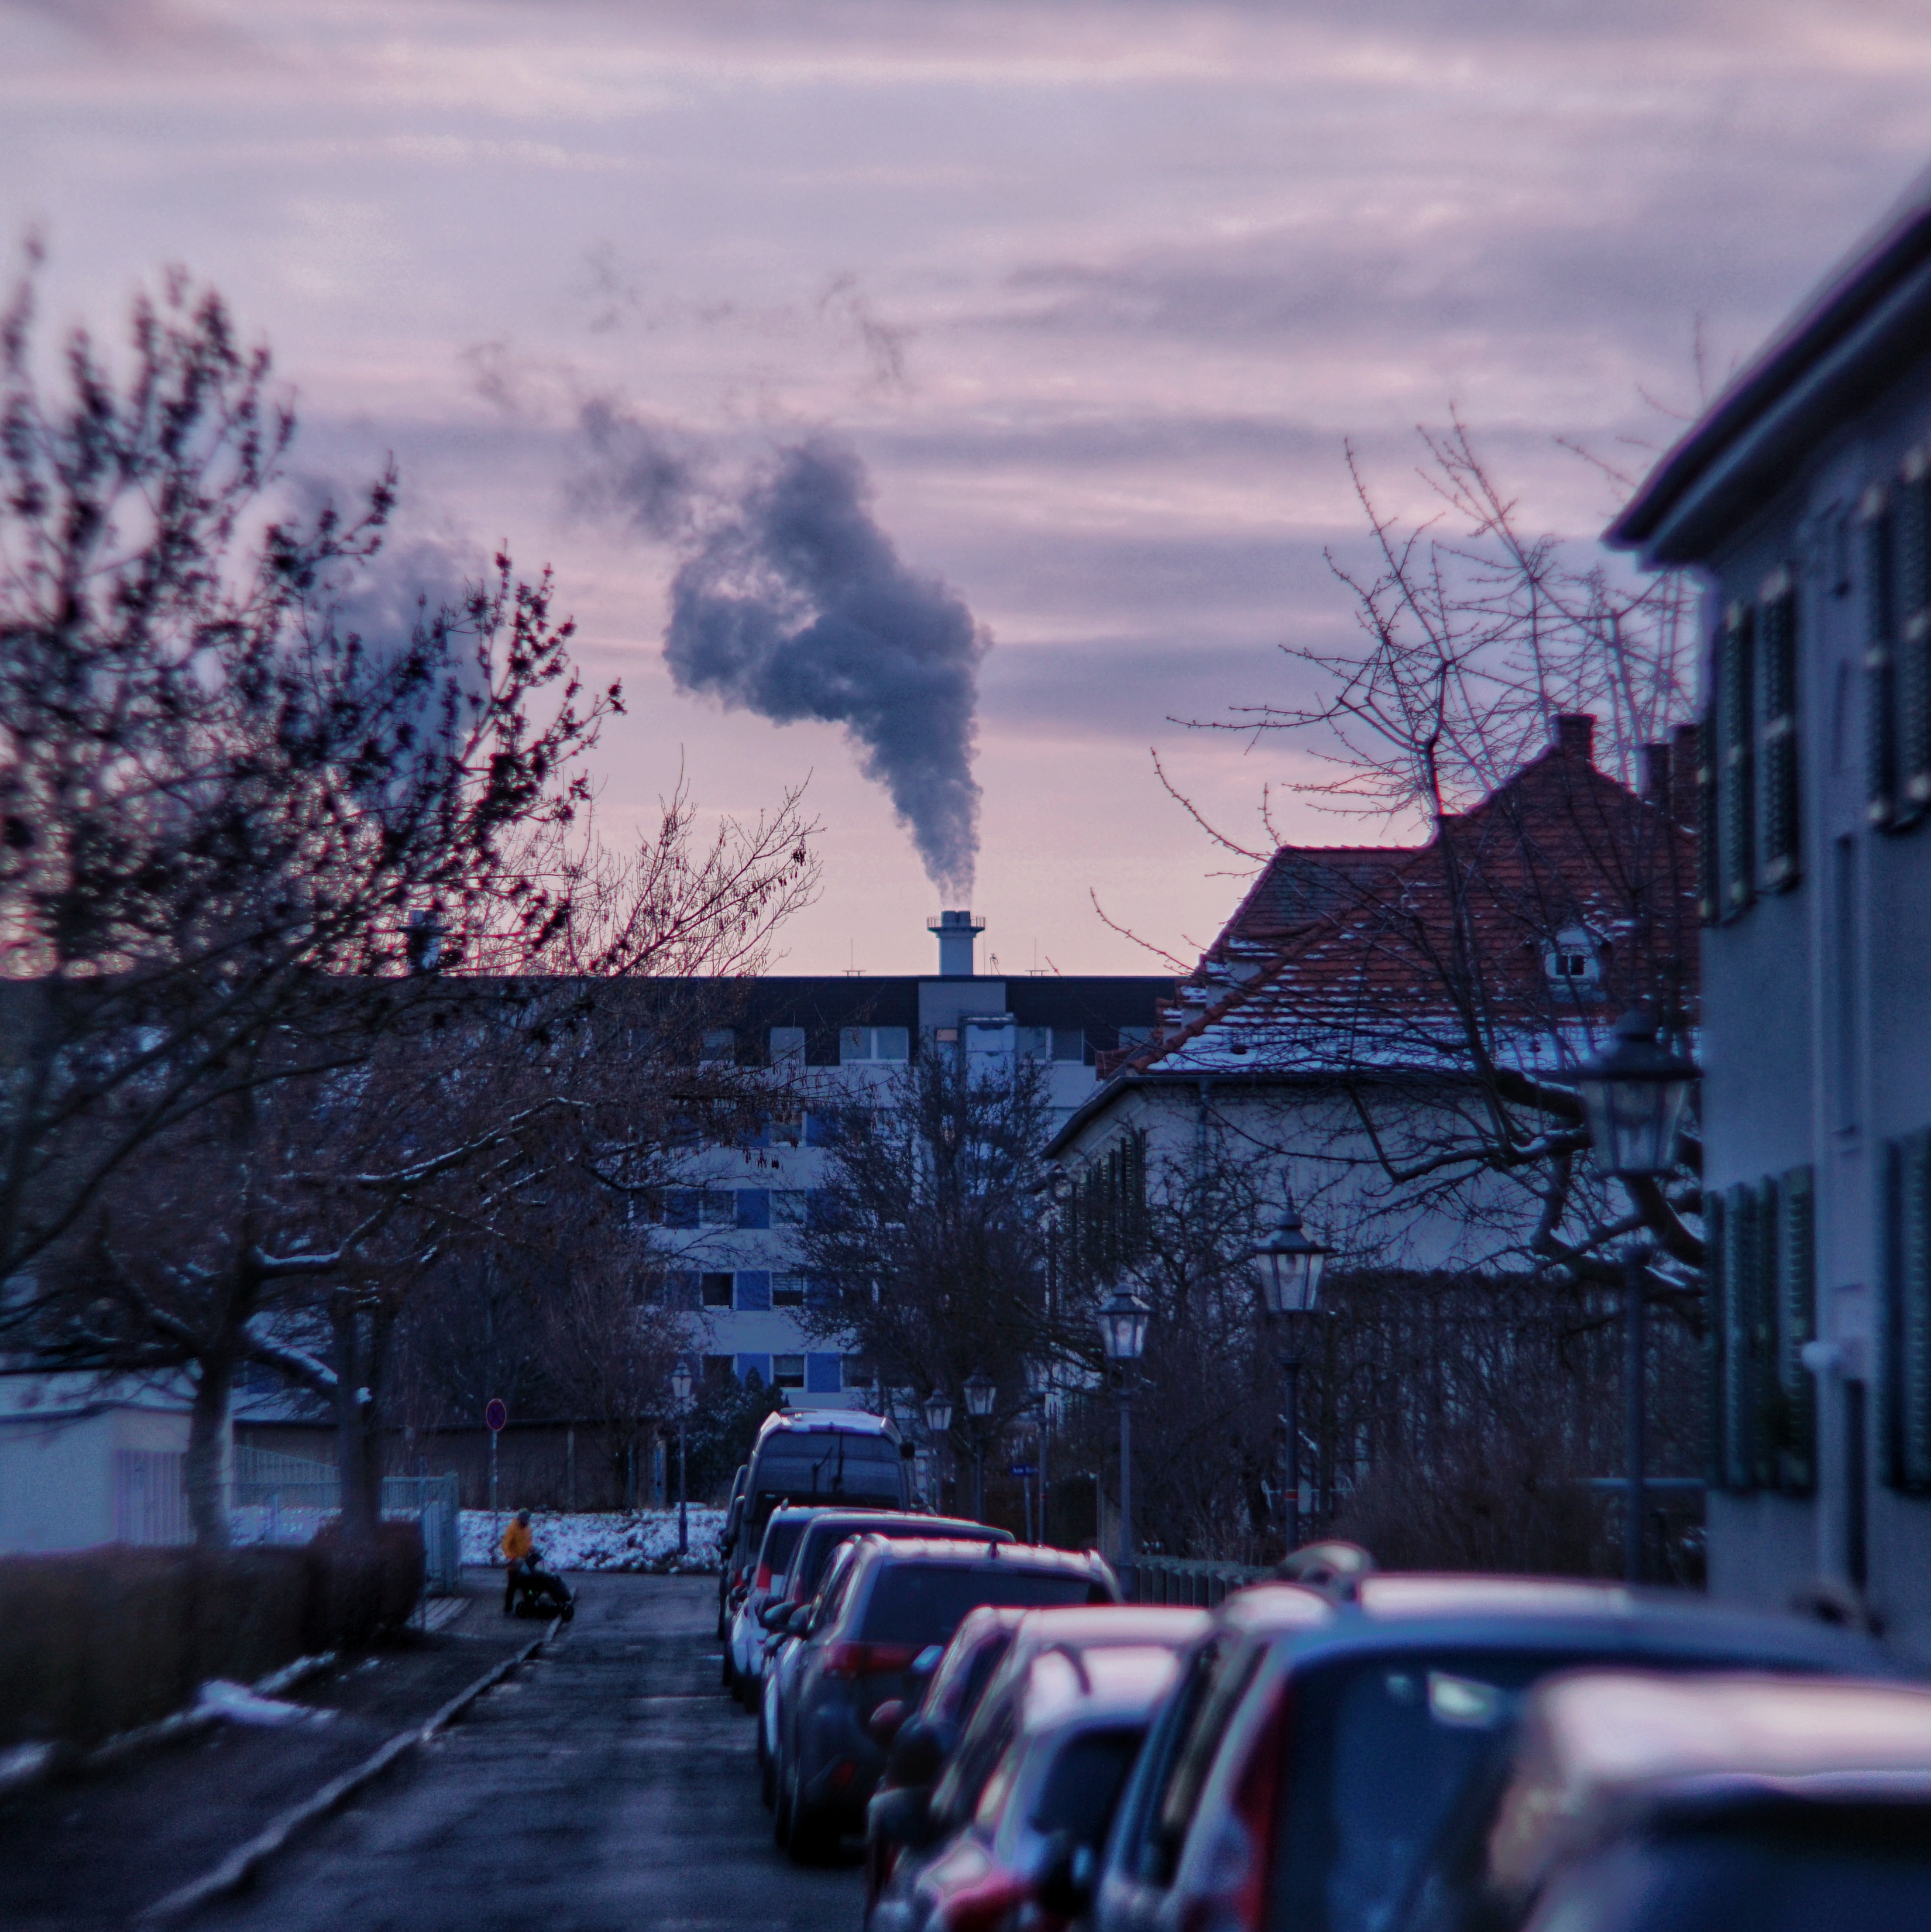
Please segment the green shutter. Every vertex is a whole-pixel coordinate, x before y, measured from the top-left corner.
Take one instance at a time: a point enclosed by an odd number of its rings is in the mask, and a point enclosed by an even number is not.
[[[1931,1488],[1931,1132],[1921,1131],[1906,1138],[1898,1149],[1896,1247],[1891,1270],[1893,1306],[1890,1327],[1896,1354],[1891,1367],[1896,1421],[1894,1440],[1897,1478],[1903,1486],[1915,1490]]]
[[[1699,843],[1699,916],[1705,924],[1715,922],[1720,916],[1722,905],[1718,772],[1720,752],[1716,709],[1714,703],[1705,712],[1697,732],[1698,760],[1696,778]]]
[[[1762,881],[1765,890],[1786,890],[1797,881],[1801,855],[1798,790],[1797,598],[1791,572],[1781,569],[1766,584],[1758,625],[1762,718],[1760,755]]]
[[[1894,822],[1898,808],[1896,702],[1896,627],[1894,524],[1891,505],[1882,488],[1867,490],[1862,505],[1861,541],[1866,646],[1864,659],[1867,732],[1867,812],[1872,825],[1887,827]]]
[[[1728,1190],[1725,1211],[1725,1317],[1723,1387],[1724,1486],[1732,1491],[1747,1492],[1759,1486],[1763,1412],[1761,1369],[1764,1339],[1762,1320],[1759,1198],[1756,1188],[1740,1185]]]
[[[1813,1171],[1807,1166],[1783,1175],[1780,1186],[1782,1213],[1777,1261],[1777,1376],[1783,1424],[1779,1456],[1779,1487],[1803,1494],[1815,1487],[1816,1411],[1814,1381],[1802,1362],[1802,1350],[1816,1335],[1815,1196]]]
[[[1707,1418],[1708,1444],[1705,1479],[1713,1489],[1728,1486],[1727,1381],[1729,1271],[1727,1265],[1726,1202],[1722,1193],[1712,1190],[1705,1198],[1705,1210],[1707,1284],[1706,1312]]]
[[[1917,451],[1907,460],[1898,500],[1895,614],[1900,628],[1897,668],[1900,814],[1913,819],[1931,808],[1931,473],[1925,451]]]
[[[1723,916],[1730,916],[1748,908],[1754,892],[1754,824],[1756,803],[1754,778],[1754,620],[1750,607],[1738,603],[1728,611],[1720,644],[1718,673],[1718,722],[1720,732],[1719,824]]]

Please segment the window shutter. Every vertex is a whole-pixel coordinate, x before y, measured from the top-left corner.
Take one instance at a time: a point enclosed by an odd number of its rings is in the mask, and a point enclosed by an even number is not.
[[[1720,871],[1717,722],[1714,702],[1707,709],[1697,728],[1697,764],[1695,775],[1699,841],[1699,916],[1705,925],[1716,922],[1720,916],[1722,902]]]
[[[1908,457],[1899,496],[1897,536],[1895,614],[1900,626],[1897,674],[1901,816],[1913,819],[1931,808],[1931,453],[1921,448]]]
[[[1815,1485],[1816,1412],[1814,1382],[1801,1361],[1804,1346],[1816,1338],[1816,1274],[1814,1177],[1808,1166],[1791,1170],[1780,1184],[1782,1211],[1777,1252],[1777,1374],[1783,1423],[1778,1486],[1794,1493],[1807,1493]]]
[[[1726,1248],[1723,1270],[1726,1292],[1723,1388],[1724,1487],[1745,1492],[1758,1486],[1762,1407],[1759,1368],[1762,1346],[1759,1262],[1759,1200],[1756,1189],[1740,1184],[1728,1190],[1724,1216]]]
[[[1785,890],[1796,882],[1800,861],[1797,716],[1798,682],[1796,592],[1792,573],[1786,568],[1774,574],[1764,588],[1759,626],[1762,712],[1761,748],[1762,886],[1765,890]]]
[[[1753,765],[1754,710],[1753,698],[1754,640],[1753,614],[1747,605],[1734,603],[1727,612],[1719,648],[1717,718],[1720,758],[1718,774],[1722,916],[1731,916],[1748,908],[1754,893],[1753,835],[1756,804]]]
[[[1781,1461],[1788,1421],[1780,1372],[1782,1353],[1781,1298],[1779,1292],[1783,1246],[1780,1189],[1777,1180],[1768,1178],[1755,1189],[1754,1249],[1751,1256],[1752,1396],[1755,1421],[1753,1466],[1755,1486],[1762,1490],[1780,1486]]]
[[[1897,1149],[1896,1240],[1892,1262],[1891,1330],[1894,1359],[1891,1366],[1896,1419],[1894,1438],[1897,1478],[1900,1486],[1913,1490],[1931,1489],[1931,1132],[1921,1131],[1906,1138]]]
[[[1729,1286],[1726,1199],[1714,1190],[1706,1196],[1705,1213],[1707,1262],[1706,1342],[1707,1483],[1715,1490],[1728,1486],[1728,1377]]]
[[[1873,826],[1888,826],[1894,822],[1899,806],[1897,767],[1894,525],[1890,502],[1884,489],[1875,486],[1866,493],[1861,507],[1866,644],[1864,662],[1867,717],[1867,817]]]

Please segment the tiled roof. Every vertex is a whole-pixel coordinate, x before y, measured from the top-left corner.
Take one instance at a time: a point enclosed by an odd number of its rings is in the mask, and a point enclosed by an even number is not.
[[[1472,1028],[1499,1062],[1545,1071],[1573,1062],[1601,1027],[1635,998],[1659,996],[1687,1006],[1695,970],[1694,837],[1666,802],[1642,800],[1593,764],[1588,722],[1566,718],[1548,750],[1424,846],[1382,848],[1282,848],[1162,1016],[1158,1038],[1102,1071],[1328,1072],[1337,1067],[1427,1069],[1468,1065]],[[1586,934],[1599,977],[1582,988],[1551,977],[1549,962],[1559,934]]]

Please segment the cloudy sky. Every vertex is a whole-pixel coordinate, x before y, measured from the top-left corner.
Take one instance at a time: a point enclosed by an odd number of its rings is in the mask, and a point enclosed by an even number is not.
[[[941,902],[894,800],[933,850],[955,836],[974,668],[981,838],[973,896],[1003,970],[1144,970],[1090,903],[1175,947],[1210,935],[1239,887],[1153,778],[1150,746],[1207,809],[1245,829],[1264,782],[1294,778],[1296,754],[1169,724],[1285,690],[1277,643],[1342,636],[1348,621],[1322,556],[1356,536],[1343,439],[1394,498],[1411,489],[1414,427],[1459,409],[1540,524],[1588,533],[1611,508],[1600,479],[1557,446],[1663,438],[1697,392],[1691,347],[1700,326],[1715,375],[1745,355],[1931,157],[1931,11],[1918,0],[1338,0],[1329,5],[935,0],[773,4],[391,0],[0,0],[0,214],[49,244],[49,316],[110,326],[137,281],[172,262],[217,284],[298,393],[306,470],[348,480],[393,452],[403,468],[411,554],[466,560],[506,537],[521,562],[554,563],[592,670],[622,676],[631,702],[598,756],[605,820],[633,820],[685,769],[706,806],[750,814],[802,778],[823,826],[824,896],[790,932],[787,970],[918,971],[934,962],[922,921]],[[900,622],[943,660],[935,682],[892,705],[799,688],[784,618],[830,601],[863,631]],[[718,585],[753,551],[770,578],[771,634],[718,627]],[[850,580],[827,593],[784,547],[808,487]],[[1303,836],[1360,835],[1290,809]]]

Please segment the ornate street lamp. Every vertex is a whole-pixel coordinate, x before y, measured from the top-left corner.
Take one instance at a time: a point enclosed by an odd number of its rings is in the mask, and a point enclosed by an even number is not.
[[[954,1406],[952,1398],[942,1390],[934,1388],[924,1401],[923,1412],[932,1461],[931,1478],[934,1490],[934,1502],[939,1508],[943,1508],[943,1446],[952,1425]]]
[[[1298,1382],[1306,1344],[1305,1324],[1316,1310],[1323,1269],[1331,1250],[1309,1238],[1289,1192],[1279,1225],[1252,1252],[1259,1263],[1264,1312],[1275,1337],[1284,1379],[1283,1418],[1285,1427],[1284,1513],[1287,1553],[1291,1553],[1300,1541],[1300,1456]]]
[[[1104,1350],[1113,1372],[1119,1407],[1120,1474],[1118,1565],[1123,1586],[1129,1579],[1133,1550],[1131,1475],[1130,1377],[1132,1366],[1143,1354],[1151,1310],[1147,1301],[1122,1287],[1097,1312]]]
[[[1605,1174],[1627,1183],[1658,1178],[1674,1169],[1682,1115],[1699,1072],[1693,1062],[1661,1045],[1654,1016],[1640,1004],[1625,1012],[1614,1029],[1614,1044],[1579,1070],[1576,1084],[1597,1166]],[[1624,1506],[1624,1567],[1627,1581],[1640,1583],[1643,1573],[1646,1343],[1645,1329],[1648,1251],[1636,1241],[1624,1256],[1626,1480]]]
[[[974,1519],[982,1522],[985,1513],[983,1475],[985,1432],[986,1422],[993,1413],[997,1396],[997,1384],[982,1370],[974,1373],[964,1384],[965,1401],[972,1427],[975,1472]]]
[[[672,1372],[671,1384],[678,1424],[679,1468],[679,1552],[681,1556],[688,1552],[688,1473],[687,1435],[688,1420],[694,1389],[694,1378],[688,1364],[680,1358]]]

